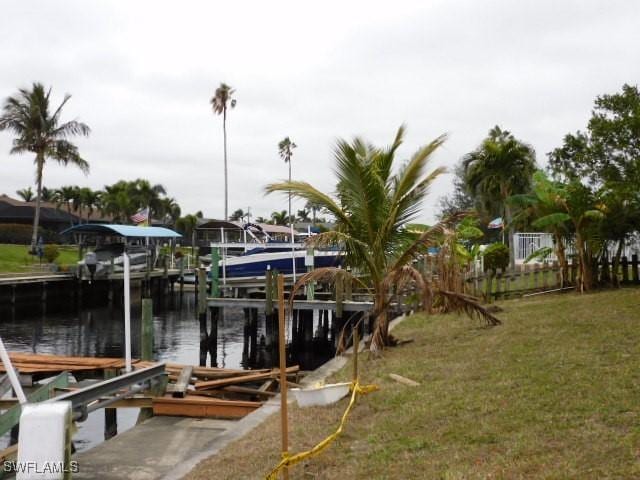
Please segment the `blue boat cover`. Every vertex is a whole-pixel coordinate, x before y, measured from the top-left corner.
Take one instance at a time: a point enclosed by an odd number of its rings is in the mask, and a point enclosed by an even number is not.
[[[182,237],[182,235],[170,229],[162,227],[146,227],[129,225],[113,224],[80,224],[63,231],[62,234],[73,233],[83,233],[103,235],[105,236],[114,235],[124,237],[175,238]]]

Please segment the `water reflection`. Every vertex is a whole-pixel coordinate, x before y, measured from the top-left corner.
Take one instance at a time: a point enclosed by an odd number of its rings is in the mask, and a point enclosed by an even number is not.
[[[195,294],[186,292],[182,297],[177,293],[156,297],[153,304],[154,345],[154,358],[159,361],[230,368],[265,368],[278,366],[277,333],[277,316],[266,317],[264,312],[257,309],[227,309],[212,313],[205,323],[198,320]],[[72,356],[124,357],[124,314],[120,305],[85,306],[79,299],[62,294],[48,297],[46,305],[38,301],[12,306],[0,305],[0,334],[8,350],[14,351]],[[326,312],[296,312],[293,319],[286,322],[287,365],[298,364],[303,371],[315,369],[334,355],[338,327]],[[104,412],[99,411],[91,414],[86,422],[80,424],[80,429],[74,438],[78,450],[89,448],[103,441],[104,423]],[[132,304],[132,356],[136,358],[140,356],[141,306],[140,302]],[[121,433],[135,424],[137,411],[133,409],[118,410],[118,429]]]

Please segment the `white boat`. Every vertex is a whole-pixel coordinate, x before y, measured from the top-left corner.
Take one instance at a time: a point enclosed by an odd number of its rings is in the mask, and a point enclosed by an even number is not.
[[[95,264],[96,268],[93,277],[96,278],[104,277],[112,273],[122,273],[124,269],[124,244],[120,243],[115,243],[101,246],[86,254],[83,260],[78,262],[78,269],[82,269],[84,276],[92,276],[87,264]],[[145,270],[147,263],[147,250],[143,247],[128,247],[127,250],[130,260],[130,271],[136,271]]]

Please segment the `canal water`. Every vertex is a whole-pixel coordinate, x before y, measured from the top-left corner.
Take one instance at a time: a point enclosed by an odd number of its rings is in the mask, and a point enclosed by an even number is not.
[[[201,327],[197,317],[197,305],[194,292],[185,292],[181,298],[177,292],[160,300],[154,299],[154,359],[160,361],[231,368],[263,368],[277,365],[277,345],[270,343],[266,333],[264,312],[259,310],[257,324],[252,328],[246,323],[243,309],[224,309],[218,321],[217,342],[201,342]],[[69,300],[59,301],[50,297],[46,305],[38,303],[9,307],[0,305],[0,334],[9,351],[75,356],[124,357],[124,314],[122,308],[117,306],[79,307],[70,308]],[[313,370],[328,360],[335,354],[334,341],[314,315],[313,335],[293,339],[291,326],[288,321],[286,332],[288,347],[287,364],[299,364],[302,370]],[[74,444],[78,450],[86,450],[104,441],[104,410],[99,410],[90,414],[87,420],[78,424],[79,430],[74,436]],[[141,305],[132,304],[132,357],[139,358]],[[134,426],[138,415],[138,409],[118,409],[118,434]],[[2,440],[3,445],[8,445],[9,439],[7,434]]]

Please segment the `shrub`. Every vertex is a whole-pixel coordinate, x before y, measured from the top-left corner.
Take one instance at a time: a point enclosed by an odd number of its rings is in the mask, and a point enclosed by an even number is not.
[[[60,254],[59,248],[58,245],[52,244],[46,244],[44,247],[43,252],[43,256],[45,260],[49,263],[53,263]]]
[[[21,224],[0,224],[0,244],[11,244],[30,245],[33,228],[31,225]],[[39,237],[42,237],[45,243],[50,243],[59,241],[59,237],[58,234],[50,230],[39,228]]]
[[[484,263],[484,270],[487,271],[491,268],[494,272],[498,269],[506,269],[509,264],[509,249],[505,244],[497,242],[490,245],[483,251]]]

